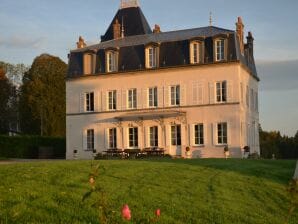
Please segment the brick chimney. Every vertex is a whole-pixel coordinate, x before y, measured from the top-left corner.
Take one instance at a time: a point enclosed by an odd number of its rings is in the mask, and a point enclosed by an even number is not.
[[[238,20],[236,24],[236,31],[237,35],[240,45],[240,50],[243,55],[244,51],[244,25],[242,21],[242,18],[240,17],[238,17]]]
[[[83,48],[87,46],[83,38],[82,38],[80,35],[79,40],[77,43],[77,47],[78,49]]]
[[[153,30],[153,33],[160,33],[161,31],[160,26],[156,24],[155,25],[155,26]]]
[[[254,46],[254,40],[253,36],[251,32],[248,32],[248,36],[246,37],[247,39],[247,45],[246,43],[248,51],[248,52],[251,57],[253,57],[254,53],[254,48],[253,50]]]
[[[117,18],[115,22],[113,25],[113,38],[115,39],[119,39],[121,36],[121,26]]]

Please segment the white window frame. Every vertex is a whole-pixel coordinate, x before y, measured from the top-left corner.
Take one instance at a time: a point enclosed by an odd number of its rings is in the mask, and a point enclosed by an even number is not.
[[[222,123],[217,123],[217,144],[220,145],[227,145],[228,143],[228,126],[227,122],[220,122]]]
[[[194,41],[190,43],[190,60],[191,64],[197,64],[201,63],[201,44],[203,44],[199,41]]]
[[[113,72],[117,72],[118,70],[118,65],[117,61],[118,53],[116,51],[112,50],[108,51],[107,50],[106,57],[106,62],[107,72],[109,73]]]
[[[84,75],[90,75],[94,73],[95,73],[95,55],[91,53],[85,53],[83,57],[84,58],[83,61],[83,69]]]
[[[113,111],[117,110],[117,91],[115,90],[111,90],[113,91],[108,91],[108,107],[109,111]]]
[[[108,129],[108,137],[109,135],[108,141],[109,141],[108,143],[109,149],[116,149],[117,147],[117,129],[115,128],[112,128]]]
[[[85,95],[84,99],[85,103],[85,112],[94,112],[94,96],[95,96],[94,92],[86,92]]]
[[[158,141],[159,143],[158,134],[158,126],[151,126],[153,127],[149,127],[149,143],[150,147],[158,147]]]
[[[93,151],[95,147],[94,148],[95,144],[94,138],[95,134],[94,129],[88,129],[86,130],[87,136],[86,142],[87,144],[87,149],[85,150],[89,151]]]
[[[138,127],[131,127],[129,128],[128,129],[128,142],[129,148],[138,148],[138,143],[139,145],[138,138]]]
[[[130,89],[128,90],[127,99],[127,108],[130,109],[137,109],[137,89],[133,88],[135,89]]]
[[[171,145],[174,146],[181,146],[181,137],[182,139],[181,131],[181,127],[182,129],[181,125],[172,125],[171,128]],[[178,133],[178,128],[180,131],[180,135]],[[180,140],[178,137],[180,136]]]
[[[148,89],[148,104],[150,108],[154,108],[158,107],[158,91],[157,87],[152,87]]]
[[[216,102],[219,103],[226,103],[227,101],[227,91],[228,93],[227,88],[228,88],[227,85],[227,81],[219,81],[215,83],[216,89],[215,88],[216,93]]]
[[[170,105],[173,106],[180,106],[181,102],[181,89],[180,85],[173,85],[175,86],[170,86]]]
[[[215,42],[215,61],[221,61],[225,60],[225,39],[223,38],[219,38],[221,39],[216,39]]]
[[[193,134],[194,132],[194,145],[197,146],[203,146],[204,144],[204,124],[202,123],[197,123],[199,124],[195,124],[194,127]],[[198,127],[198,129],[196,132],[196,127]]]
[[[153,69],[158,67],[158,54],[159,50],[158,46],[152,45],[148,46],[147,46],[145,50],[146,67],[148,69]]]

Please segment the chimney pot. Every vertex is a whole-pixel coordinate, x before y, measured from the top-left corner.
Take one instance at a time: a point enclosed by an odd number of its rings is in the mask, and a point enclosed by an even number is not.
[[[155,26],[153,30],[153,33],[160,33],[161,31],[160,26],[157,24],[155,24]]]

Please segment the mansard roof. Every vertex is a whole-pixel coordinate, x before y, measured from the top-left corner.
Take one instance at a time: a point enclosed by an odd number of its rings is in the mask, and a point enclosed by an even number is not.
[[[123,25],[124,33],[124,37],[139,35],[147,34],[151,34],[153,32],[152,31],[140,7],[128,7],[130,8],[125,8],[119,9],[117,13],[113,19],[110,25],[105,34],[101,37],[101,41],[103,42],[108,41],[113,39],[113,25],[117,20]]]

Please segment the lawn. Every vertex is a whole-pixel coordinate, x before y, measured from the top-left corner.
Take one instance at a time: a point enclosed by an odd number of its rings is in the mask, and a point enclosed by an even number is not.
[[[147,161],[142,160],[130,161],[125,160],[95,161],[105,167],[106,171],[95,180],[101,183],[106,194],[105,198],[112,209],[109,215],[112,219],[111,223],[122,223],[120,216],[121,207],[127,203],[132,211],[132,223],[140,223],[141,218],[154,217],[154,210],[160,208],[162,213],[158,223],[204,223],[227,223],[279,224],[285,222],[289,206],[289,199],[285,189],[288,182],[293,175],[296,161],[237,160],[221,160],[217,159],[195,160],[174,160],[166,159]],[[88,179],[91,168],[91,161],[60,161],[58,162],[44,162],[4,165],[0,165],[0,223],[98,223],[98,210],[91,206],[97,200],[97,194],[83,202],[81,197],[91,188]],[[290,223],[298,223],[298,211],[296,210],[291,218]]]

